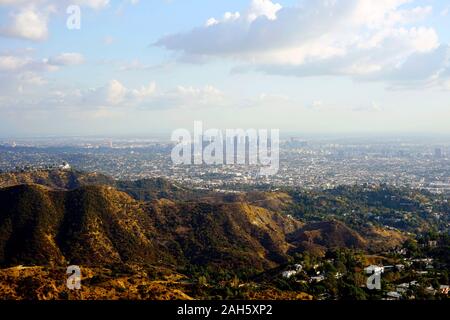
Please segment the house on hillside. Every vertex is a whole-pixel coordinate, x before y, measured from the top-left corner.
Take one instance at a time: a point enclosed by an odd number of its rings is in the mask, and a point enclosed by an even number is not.
[[[326,278],[322,275],[318,275],[320,276],[314,276],[310,278],[310,282],[318,283],[324,281],[325,279]]]
[[[396,264],[395,267],[397,270],[398,271],[400,272],[404,270],[405,269],[405,265],[403,264]]]
[[[386,293],[387,300],[400,300],[402,296],[399,292],[393,291]]]
[[[282,277],[288,279],[296,275],[297,273],[297,271],[293,270],[290,270],[282,272]]]
[[[59,166],[59,169],[65,171],[71,170],[71,167],[69,163],[65,162],[63,162],[62,165]]]
[[[293,270],[288,270],[281,273],[282,277],[287,279],[291,278],[291,277],[296,275],[302,271],[303,267],[301,264],[295,264]]]
[[[450,290],[450,286],[448,285],[440,285],[439,292],[442,294],[448,295]]]

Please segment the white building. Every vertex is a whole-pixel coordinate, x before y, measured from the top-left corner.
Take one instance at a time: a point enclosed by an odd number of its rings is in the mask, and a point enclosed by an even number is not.
[[[58,167],[62,170],[71,170],[71,167],[69,163],[65,162],[63,162],[63,164]]]
[[[290,271],[286,271],[282,272],[282,275],[283,277],[288,279],[297,274],[297,271],[293,270],[288,270]]]
[[[392,300],[399,300],[401,298],[401,294],[400,293],[395,291],[391,291],[386,294],[387,295],[387,299]]]

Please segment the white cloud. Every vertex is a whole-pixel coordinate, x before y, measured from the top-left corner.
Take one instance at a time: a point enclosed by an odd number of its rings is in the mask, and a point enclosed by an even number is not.
[[[101,101],[101,105],[117,105],[130,106],[136,105],[146,99],[150,98],[155,95],[156,91],[156,85],[153,81],[147,85],[132,89],[128,88],[119,81],[114,79],[109,82],[107,86],[93,91],[97,93],[97,97],[105,101]]]
[[[61,54],[56,56],[48,59],[48,63],[52,65],[59,66],[77,65],[85,63],[84,62],[84,58],[82,54],[78,53],[63,53]]]
[[[234,60],[240,64],[234,71],[260,70],[267,73],[298,76],[337,75],[383,80],[383,75],[389,76],[417,54],[431,55],[440,48],[439,38],[434,28],[422,26],[421,22],[431,14],[433,9],[431,6],[414,6],[414,0],[329,0],[305,1],[294,7],[284,7],[270,0],[253,0],[244,15],[234,15],[232,19],[209,19],[205,26],[196,28],[186,33],[168,35],[158,40],[155,45],[181,53],[180,61],[194,61],[215,58],[226,58]]]
[[[2,23],[0,23],[0,35],[36,41],[42,41],[47,39],[49,35],[48,25],[52,15],[61,14],[66,14],[66,10],[69,5],[78,5],[82,7],[97,10],[108,9],[111,5],[111,0],[0,0],[0,7],[6,7],[5,11],[8,18],[2,18]],[[137,0],[125,0],[120,6],[129,4],[135,5],[140,2]]]
[[[0,5],[13,5],[17,6],[18,5],[22,5],[26,4],[27,5],[32,4],[36,4],[43,3],[46,1],[44,0],[0,0]]]
[[[270,0],[252,0],[251,4],[245,15],[242,17],[240,12],[227,12],[224,14],[222,19],[217,19],[213,17],[209,18],[206,22],[204,26],[209,27],[220,23],[233,22],[237,21],[241,19],[246,20],[251,23],[252,22],[260,17],[264,17],[270,20],[274,20],[277,18],[276,14],[282,7],[280,4],[271,2]]]
[[[252,0],[252,2],[249,11],[247,15],[247,19],[251,22],[264,15],[267,19],[271,20],[275,20],[277,18],[276,14],[282,7],[280,4],[271,2],[270,0]]]
[[[131,95],[138,101],[142,101],[142,100],[152,96],[155,94],[156,90],[156,86],[155,82],[152,82],[146,86],[142,86],[141,88],[131,90]]]
[[[11,14],[10,21],[10,25],[1,29],[0,33],[6,36],[22,38],[37,41],[45,40],[48,36],[48,12],[39,11],[32,7],[28,7],[23,9],[16,13]]]
[[[73,2],[71,3],[78,5],[89,7],[95,9],[99,9],[104,8],[108,6],[110,2],[109,0],[72,0]]]
[[[224,14],[223,21],[234,21],[239,19],[240,17],[240,13],[238,12],[233,13],[231,12],[227,12]]]
[[[203,87],[182,86],[178,86],[175,90],[167,92],[162,98],[167,99],[174,105],[183,106],[196,106],[194,105],[215,107],[219,104],[221,104],[224,97],[222,92],[213,86],[211,85],[207,85]]]
[[[113,79],[103,86],[84,90],[76,89],[49,89],[47,85],[38,91],[36,85],[43,86],[47,82],[36,74],[28,73],[22,77],[20,85],[16,88],[16,92],[27,93],[19,97],[8,88],[3,88],[11,94],[5,94],[3,102],[0,107],[21,108],[29,108],[47,110],[66,108],[77,110],[104,110],[108,109],[115,110],[141,110],[194,108],[198,109],[218,107],[231,104],[220,90],[210,85],[201,87],[187,86],[180,86],[164,91],[157,89],[155,82],[151,82],[145,85],[133,88],[125,85],[119,80]],[[29,85],[34,85],[33,90],[30,89]],[[24,90],[25,86],[29,90]]]
[[[13,6],[21,6],[40,5],[38,6],[46,5],[59,6],[66,7],[73,4],[87,7],[95,9],[98,9],[106,7],[110,4],[110,0],[0,0],[0,5]],[[140,1],[134,0],[127,1],[132,4],[136,4]]]
[[[114,105],[121,103],[122,103],[127,93],[127,89],[118,81],[116,80],[112,80],[107,88],[107,102]]]
[[[15,54],[11,53],[7,54],[0,54],[0,95],[4,95],[5,99],[10,96],[13,100],[22,99],[17,95],[31,95],[40,87],[45,86],[48,82],[45,76],[48,72],[55,72],[66,66],[82,63],[83,59],[82,55],[78,53],[64,53],[51,58],[38,59],[31,56],[32,50],[18,50]],[[34,98],[39,100],[39,97]],[[44,96],[47,94],[45,91]]]
[[[202,87],[186,86],[180,86],[164,91],[157,91],[154,82],[148,86],[137,89],[130,90],[129,98],[133,101],[135,106],[142,109],[153,109],[194,108],[192,109],[219,107],[226,105],[228,102],[223,93],[218,89],[210,85],[206,85]]]
[[[220,22],[214,18],[210,18],[206,21],[205,26],[207,27],[218,24]]]
[[[43,85],[47,84],[47,81],[41,76],[33,72],[26,72],[18,75],[18,77],[22,85],[26,84],[27,85],[43,86]]]
[[[8,73],[16,72],[40,72],[57,71],[61,67],[65,66],[76,65],[84,63],[84,57],[79,53],[63,53],[49,58],[39,59],[33,58],[27,55],[0,55],[0,72],[10,72]]]
[[[25,66],[29,61],[28,59],[7,55],[3,56],[0,56],[0,71],[13,71],[21,68]]]

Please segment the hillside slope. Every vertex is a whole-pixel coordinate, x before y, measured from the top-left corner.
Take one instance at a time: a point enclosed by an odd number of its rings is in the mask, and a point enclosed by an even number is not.
[[[0,188],[1,188],[24,184],[36,184],[57,189],[74,189],[82,186],[95,185],[115,185],[115,180],[108,176],[98,173],[88,173],[75,170],[62,170],[56,169],[54,170],[41,170],[26,172],[20,172],[4,173],[0,174]]]
[[[41,172],[4,174],[0,175],[0,186],[8,185],[0,190],[0,266],[29,265],[64,265],[68,263],[96,266],[108,266],[117,264],[162,265],[175,269],[191,265],[202,266],[221,266],[229,268],[263,270],[281,265],[289,261],[294,254],[305,250],[322,254],[333,248],[352,248],[360,250],[398,246],[406,237],[397,231],[388,231],[378,227],[365,227],[357,230],[367,230],[363,235],[337,219],[303,222],[288,214],[295,201],[289,194],[281,192],[257,192],[233,195],[220,194],[196,195],[194,191],[176,186],[162,179],[152,179],[128,182],[121,182],[100,174],[58,170]]]
[[[0,190],[0,262],[1,266],[26,265],[62,265],[68,263],[88,265],[106,265],[126,263],[137,264],[149,264],[184,265],[190,263],[202,265],[216,264],[240,267],[251,266],[258,269],[267,268],[286,261],[292,245],[286,241],[286,236],[301,227],[301,223],[295,220],[267,210],[241,203],[225,204],[185,203],[179,204],[166,200],[155,201],[151,203],[138,202],[126,194],[111,187],[91,186],[68,191],[57,191],[36,185],[21,185]]]

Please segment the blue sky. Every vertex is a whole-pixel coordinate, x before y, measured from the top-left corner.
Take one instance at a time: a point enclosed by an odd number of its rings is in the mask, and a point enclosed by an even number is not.
[[[442,0],[322,0],[316,1],[222,0],[110,0],[0,0],[0,136],[91,135],[147,134],[192,126],[194,120],[203,120],[208,127],[231,128],[275,128],[291,132],[319,133],[342,132],[394,133],[405,132],[450,133],[450,2]],[[73,4],[81,6],[81,30],[68,30],[66,8]]]

